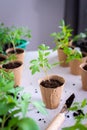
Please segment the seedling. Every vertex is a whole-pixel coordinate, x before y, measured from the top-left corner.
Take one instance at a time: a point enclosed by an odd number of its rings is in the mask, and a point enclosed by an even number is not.
[[[14,26],[13,25],[10,29],[9,33],[8,31],[8,37],[7,35],[8,39],[7,38],[8,42],[8,43],[12,43],[14,49],[15,51],[15,46],[19,44],[21,42],[19,42],[23,37],[26,38],[24,37],[31,38],[30,30],[26,28],[22,27],[21,28],[17,28]]]
[[[5,45],[7,42],[7,33],[9,32],[9,28],[4,26],[4,23],[0,23],[0,53],[3,53],[3,49]]]
[[[60,32],[57,33],[55,32],[50,35],[54,38],[54,42],[56,45],[57,46],[53,49],[59,49],[59,48],[63,49],[68,46],[69,46],[71,35],[72,37],[72,30],[69,25],[65,25],[65,23],[63,19],[62,21],[61,19],[59,28],[61,29]]]
[[[79,60],[81,60],[82,56],[82,52],[78,49],[80,48],[76,48],[72,49],[71,47],[66,47],[65,49],[64,47],[64,52],[67,56],[67,58],[66,62],[69,62],[76,59]]]
[[[30,61],[31,67],[30,65],[30,69],[33,75],[34,74],[37,72],[41,72],[40,71],[41,68],[47,77],[48,75],[47,70],[52,68],[54,66],[58,64],[58,62],[53,64],[50,64],[48,60],[48,56],[50,55],[49,46],[44,45],[46,44],[41,44],[38,48],[38,55],[37,59],[34,59]]]
[[[35,121],[31,118],[26,115],[28,111],[29,104],[31,104],[37,108],[41,113],[46,114],[47,114],[46,110],[44,108],[44,104],[41,102],[33,101],[30,94],[25,93],[23,92],[23,88],[20,87],[14,88],[14,76],[12,72],[7,73],[9,72],[4,71],[4,69],[0,69],[0,126],[1,130],[12,130],[19,129],[26,130],[30,129],[35,130],[33,129],[38,130],[39,130],[39,128]]]
[[[68,110],[70,110],[77,114],[76,117],[74,113],[75,124],[72,126],[61,129],[63,130],[78,130],[76,129],[81,130],[87,130],[87,127],[84,125],[82,123],[83,120],[87,119],[87,113],[84,113],[83,109],[87,107],[87,99],[85,99],[81,102],[75,102],[71,108]],[[80,113],[79,114],[79,112],[80,112]]]
[[[29,38],[30,39],[31,38],[31,34],[30,30],[26,27],[20,27],[18,28],[14,26],[8,27],[5,26],[4,23],[1,23],[0,26],[0,52],[3,52],[3,48],[4,50],[5,48],[4,49],[5,45],[8,45],[9,48],[11,45],[11,43],[15,51],[15,46],[19,45],[20,44],[20,40],[24,38]]]

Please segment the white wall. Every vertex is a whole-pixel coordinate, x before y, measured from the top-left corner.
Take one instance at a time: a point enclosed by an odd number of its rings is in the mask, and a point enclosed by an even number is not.
[[[28,45],[27,50],[36,50],[39,44],[42,44],[40,43],[44,42],[50,45],[50,43],[52,43],[52,38],[49,36],[52,32],[57,31],[58,31],[58,27],[60,19],[62,19],[64,15],[64,0],[0,0],[0,22],[4,22],[5,24],[5,25],[9,26],[13,25],[18,26],[27,26],[31,31],[32,35],[32,39],[30,40],[30,44]],[[51,45],[51,46],[52,47],[54,45]]]

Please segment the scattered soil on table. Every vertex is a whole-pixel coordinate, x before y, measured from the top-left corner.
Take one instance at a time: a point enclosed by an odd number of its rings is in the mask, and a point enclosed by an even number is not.
[[[7,53],[10,54],[16,54],[14,53],[20,54],[24,52],[24,50],[18,49],[14,50],[12,50]]]
[[[50,79],[48,80],[43,81],[39,84],[43,86],[43,87],[50,88],[56,88],[61,86],[62,85],[64,84],[60,82],[60,81],[52,79]]]
[[[82,68],[85,70],[87,70],[87,65],[86,65]]]
[[[13,69],[21,66],[21,63],[17,62],[10,62],[12,63],[5,64],[4,63],[3,68],[8,69]]]
[[[80,109],[75,112],[73,114],[74,117],[81,115],[85,116],[84,115],[84,114],[82,110]]]

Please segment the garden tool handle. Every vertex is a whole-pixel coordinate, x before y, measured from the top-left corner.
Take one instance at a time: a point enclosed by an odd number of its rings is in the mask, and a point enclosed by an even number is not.
[[[46,129],[47,130],[58,130],[64,121],[65,119],[65,113],[59,113],[52,121]]]

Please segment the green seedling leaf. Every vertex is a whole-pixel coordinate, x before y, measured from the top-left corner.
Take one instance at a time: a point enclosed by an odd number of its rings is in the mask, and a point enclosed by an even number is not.
[[[56,50],[60,48],[64,49],[64,48],[69,46],[70,42],[69,44],[70,40],[71,36],[72,38],[72,31],[73,31],[70,27],[69,25],[66,25],[64,20],[61,20],[60,22],[60,26],[59,24],[60,31],[56,33],[56,32],[53,33],[49,36],[52,36],[54,38],[55,48],[54,46],[53,50],[57,49]]]
[[[34,59],[30,61],[31,66],[29,67],[33,75],[34,74],[37,72],[40,72],[41,68],[47,77],[48,74],[47,73],[47,70],[52,68],[53,66],[53,64],[50,64],[48,60],[48,57],[50,54],[49,46],[44,45],[46,44],[41,44],[38,48],[38,55],[37,59]],[[56,65],[56,64],[55,63],[55,65]]]
[[[87,99],[84,99],[81,104],[81,107],[84,108],[87,104]]]
[[[39,45],[38,49],[43,50],[44,51],[49,49],[51,47],[44,45],[46,44],[42,44],[40,45]]]
[[[21,105],[21,106],[23,117],[25,117],[28,110],[29,102],[30,104],[31,95],[29,94],[22,94],[24,95],[20,98],[22,98]]]
[[[83,126],[85,125],[80,124],[76,124],[76,125],[68,127],[62,128],[62,130],[87,130],[87,127]]]
[[[47,113],[47,111],[46,111],[44,103],[40,101],[38,102],[34,102],[36,101],[32,102],[32,104],[36,107],[39,112],[41,112],[41,113],[46,115]]]
[[[17,125],[19,129],[20,130],[40,130],[38,126],[34,120],[30,118],[24,118],[20,120]]]

